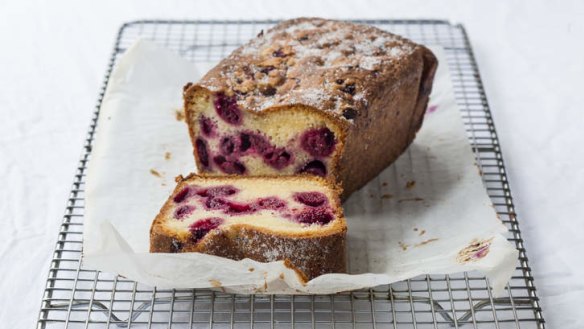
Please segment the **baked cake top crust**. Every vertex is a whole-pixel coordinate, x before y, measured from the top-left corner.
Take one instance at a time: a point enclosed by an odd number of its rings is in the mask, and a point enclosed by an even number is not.
[[[299,18],[282,22],[269,30],[260,32],[257,37],[236,50],[203,77],[197,85],[216,92],[221,91],[229,95],[235,95],[238,105],[246,110],[259,111],[278,106],[301,104],[323,110],[349,123],[357,116],[367,110],[367,100],[381,88],[398,85],[403,77],[402,71],[410,69],[414,62],[410,56],[417,51],[427,51],[424,47],[398,36],[374,27],[346,22],[313,18]]]

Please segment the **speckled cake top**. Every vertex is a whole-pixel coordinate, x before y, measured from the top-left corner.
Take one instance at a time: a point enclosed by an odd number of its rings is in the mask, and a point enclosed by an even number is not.
[[[228,94],[235,94],[239,106],[251,110],[259,111],[274,106],[296,104],[304,104],[335,113],[340,117],[350,120],[367,108],[367,100],[374,91],[370,88],[377,87],[393,75],[397,76],[402,64],[401,59],[410,56],[419,46],[408,40],[374,27],[339,21],[327,20],[316,18],[300,18],[283,22],[265,32],[260,32],[258,36],[235,51],[202,78],[198,84],[213,91],[223,90]]]

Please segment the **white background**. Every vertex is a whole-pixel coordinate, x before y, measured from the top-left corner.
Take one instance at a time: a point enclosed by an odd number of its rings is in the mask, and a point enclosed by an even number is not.
[[[280,18],[308,15],[338,18],[442,18],[465,24],[473,45],[499,134],[522,231],[546,320],[551,328],[582,328],[581,310],[584,305],[584,238],[584,149],[581,142],[584,136],[584,2],[504,1],[315,1],[153,1],[0,1],[0,327],[23,328],[34,326],[59,225],[89,122],[118,28],[125,21],[146,18],[231,19]]]

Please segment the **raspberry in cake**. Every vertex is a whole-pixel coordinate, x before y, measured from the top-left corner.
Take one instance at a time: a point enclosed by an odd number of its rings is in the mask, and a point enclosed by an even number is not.
[[[197,84],[186,84],[184,91],[185,111],[199,172],[214,175],[290,175],[304,173],[338,181],[343,187],[345,197],[365,184],[398,157],[410,144],[421,125],[431,89],[437,62],[431,51],[406,39],[371,26],[314,18],[300,18],[282,22],[236,50],[205,75]]]
[[[346,272],[345,243],[346,225],[340,205],[340,190],[328,181],[319,177],[308,175],[282,177],[214,176],[201,176],[191,175],[180,182],[152,224],[150,239],[150,252],[200,252],[238,260],[248,258],[263,262],[286,261],[297,269],[303,278],[310,279],[325,273]]]

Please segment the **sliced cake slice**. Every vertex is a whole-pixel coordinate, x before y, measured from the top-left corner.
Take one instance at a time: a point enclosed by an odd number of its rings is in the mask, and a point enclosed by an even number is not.
[[[203,176],[191,175],[180,181],[152,224],[150,236],[150,251],[171,253],[184,252],[200,252],[237,260],[248,258],[262,262],[287,261],[307,280],[326,273],[346,273],[346,253],[345,248],[346,226],[340,202],[340,191],[338,187],[319,177],[306,175],[274,177],[222,176]]]

